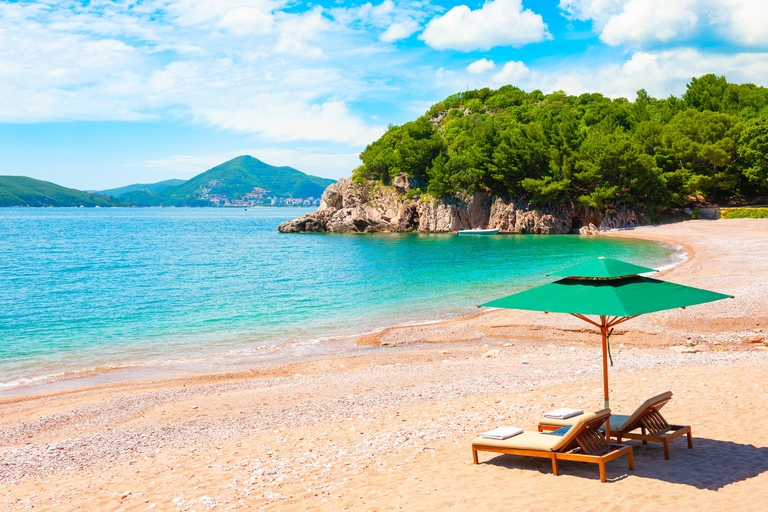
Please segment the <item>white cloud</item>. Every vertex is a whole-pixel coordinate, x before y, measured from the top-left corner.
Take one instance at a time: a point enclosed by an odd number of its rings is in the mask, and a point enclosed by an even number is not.
[[[311,44],[312,41],[318,39],[322,33],[329,31],[331,26],[328,20],[324,17],[322,8],[315,8],[311,11],[298,15],[283,15],[284,20],[282,24],[280,36],[274,48],[275,53],[318,59],[326,56],[320,47]]]
[[[714,72],[720,75],[725,75],[731,83],[751,82],[756,83],[768,83],[768,53],[743,53],[731,54],[711,53],[691,48],[682,48],[657,52],[637,52],[619,68],[615,76],[611,76],[612,72],[611,68],[601,71],[602,78],[605,82],[605,90],[611,95],[633,98],[637,89],[644,87],[652,94],[662,97],[671,94],[679,95],[685,92],[685,85],[691,78]]]
[[[676,38],[688,36],[696,27],[699,21],[695,8],[696,0],[631,0],[625,4],[621,13],[609,18],[602,31],[600,39],[609,45],[630,44],[639,44],[652,41],[666,42]]]
[[[764,48],[768,47],[768,30],[766,30],[766,20],[768,20],[768,3],[763,0],[724,0],[720,8],[715,10],[712,16],[720,34],[732,42],[750,47],[757,47]]]
[[[191,27],[203,25],[209,27],[213,24],[226,28],[230,28],[237,33],[248,33],[252,31],[245,28],[249,23],[253,23],[256,27],[265,23],[265,17],[269,17],[272,12],[282,8],[286,5],[287,1],[255,0],[163,0],[148,3],[147,7],[152,11],[156,10],[169,13],[174,24],[187,27]],[[243,19],[235,21],[236,14],[242,15]]]
[[[429,46],[439,50],[453,49],[462,51],[485,50],[498,46],[509,46],[518,47],[552,38],[541,16],[528,9],[523,10],[522,0],[491,0],[483,5],[480,9],[472,11],[465,5],[454,7],[444,15],[433,18],[419,37]]]
[[[593,20],[598,28],[601,29],[609,18],[620,13],[624,5],[629,0],[560,0],[559,6],[571,19],[575,19],[583,21]]]
[[[93,38],[86,35],[52,31],[37,21],[38,16],[46,14],[37,4],[0,6],[0,111],[0,120],[21,122],[40,121],[66,118],[83,119],[102,119],[107,109],[110,119],[140,119],[148,116],[135,110],[139,102],[129,87],[136,85],[136,75],[132,70],[141,65],[143,57],[135,48],[119,40],[111,38]]]
[[[236,35],[259,34],[269,34],[272,30],[275,24],[274,17],[271,13],[263,11],[257,7],[236,7],[225,12],[218,22],[219,26],[230,30]]]
[[[481,74],[496,68],[495,64],[492,60],[488,60],[484,58],[473,62],[467,66],[467,71],[473,74]]]
[[[424,112],[424,107],[468,87],[499,86],[509,82],[524,89],[565,90],[570,93],[601,91],[630,98],[642,86],[654,95],[681,94],[690,77],[712,72],[726,75],[730,81],[768,83],[768,61],[763,53],[709,53],[686,48],[628,53],[621,62],[599,65],[584,55],[545,65],[516,56],[511,62],[475,57],[459,65],[447,53],[437,56],[421,43],[416,50],[401,42],[434,17],[421,37],[435,48],[467,49],[524,43],[551,37],[541,17],[524,8],[520,0],[491,0],[475,10],[457,7],[434,18],[440,8],[423,0],[391,0],[347,8],[311,8],[281,0],[150,0],[134,4],[107,1],[47,0],[45,4],[32,1],[21,3],[0,2],[0,122],[95,120],[193,120],[198,125],[251,134],[274,145],[304,140],[358,147],[377,139],[386,124],[405,122]],[[744,0],[686,0],[666,6],[653,0],[659,12],[672,13],[665,22],[653,21],[634,27],[627,23],[636,0],[561,1],[571,17],[592,18],[609,42],[642,46],[643,42],[693,36],[703,26],[720,37],[755,48],[768,44],[761,23],[766,6]],[[689,13],[699,20],[692,31]]]
[[[63,0],[53,4],[0,4],[0,122],[23,122],[89,120],[128,120],[192,118],[205,125],[256,134],[270,140],[308,140],[343,141],[348,144],[366,144],[383,132],[382,125],[356,113],[352,105],[361,92],[376,87],[362,71],[377,64],[367,59],[351,70],[343,58],[357,49],[347,41],[334,39],[335,23],[320,6],[303,12],[274,11],[287,3],[261,0],[200,0],[150,1],[129,8],[124,4],[95,2],[85,5],[73,0]],[[339,54],[333,63],[319,67],[313,60],[329,60],[322,47],[327,46]]]
[[[414,19],[406,19],[408,20],[392,23],[380,37],[381,41],[390,43],[407,38],[420,29],[420,25]]]
[[[354,145],[364,145],[380,137],[387,129],[383,126],[368,126],[357,117],[353,116],[344,102],[336,101],[329,101],[319,105],[311,105],[301,102],[293,102],[290,97],[283,97],[277,95],[253,99],[250,107],[241,107],[236,109],[218,108],[201,108],[196,113],[207,120],[212,125],[241,132],[259,133],[275,141],[303,140],[318,141],[326,140]]]
[[[438,82],[444,90],[453,92],[467,88],[500,87],[509,83],[527,91],[538,89],[546,93],[562,90],[571,95],[599,92],[613,98],[624,97],[634,101],[637,89],[645,88],[652,97],[665,98],[670,95],[681,96],[692,78],[713,72],[719,75],[725,75],[730,83],[768,84],[768,52],[749,52],[730,54],[703,51],[693,48],[679,48],[677,49],[651,52],[637,51],[623,61],[608,63],[598,63],[581,60],[572,62],[566,61],[558,66],[531,69],[522,62],[514,61],[506,63],[499,72],[489,75],[472,74],[465,68],[458,70],[439,69],[435,76]]]
[[[529,77],[530,73],[529,69],[525,66],[523,62],[515,61],[510,61],[505,64],[501,71],[493,75],[492,80],[496,83],[502,85],[507,84],[511,84],[515,85]]]
[[[685,41],[697,36],[718,39],[752,48],[768,48],[768,33],[765,29],[765,21],[768,17],[768,2],[761,0],[561,0],[559,6],[569,18],[585,21],[592,20],[594,30],[600,34],[600,39],[610,45],[631,45],[640,46],[658,42],[666,43],[681,40]]]
[[[487,87],[496,88],[509,84],[528,90],[542,88],[540,84],[542,77],[539,72],[531,71],[522,61],[510,61],[506,63],[495,73],[487,73],[493,69],[498,69],[497,64],[482,59],[462,69],[451,69],[439,68],[435,73],[435,80],[446,93],[445,96],[467,88],[472,89],[478,89]],[[487,69],[480,73],[475,71],[483,66]],[[479,64],[475,70],[469,69],[475,64]]]
[[[383,30],[379,37],[380,42],[393,43],[409,37],[420,29],[422,20],[432,13],[434,8],[430,6],[428,2],[424,2],[417,0],[402,0],[396,3],[392,0],[384,0],[382,3],[374,6],[370,2],[356,7],[331,9],[330,13],[333,18],[343,25],[356,26],[366,29]]]
[[[541,89],[546,91],[563,90],[570,94],[577,95],[582,93],[599,91],[611,97],[623,97],[634,99],[637,89],[644,88],[654,97],[664,98],[671,94],[678,96],[685,92],[685,86],[692,78],[715,72],[726,76],[731,83],[768,83],[768,53],[749,53],[727,54],[705,52],[692,48],[680,48],[679,49],[651,52],[635,52],[629,59],[622,63],[607,64],[594,67],[580,67],[553,69],[532,74]],[[529,82],[527,86],[532,89],[534,84]]]

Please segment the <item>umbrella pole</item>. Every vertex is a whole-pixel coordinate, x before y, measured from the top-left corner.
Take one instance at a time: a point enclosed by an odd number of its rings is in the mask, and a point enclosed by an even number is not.
[[[600,328],[602,337],[603,365],[604,387],[604,407],[609,409],[609,396],[608,373],[607,337],[608,332],[607,317],[605,316],[601,316],[601,323]],[[605,422],[605,433],[606,441],[610,444],[610,415]]]

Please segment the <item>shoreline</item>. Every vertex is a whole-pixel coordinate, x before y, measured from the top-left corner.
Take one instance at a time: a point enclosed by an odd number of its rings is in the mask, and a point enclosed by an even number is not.
[[[38,394],[79,387],[168,378],[186,378],[198,375],[235,372],[248,368],[280,365],[288,363],[310,361],[318,357],[354,355],[363,347],[390,346],[418,343],[434,343],[475,341],[485,337],[498,337],[499,332],[492,332],[495,311],[484,310],[473,312],[457,312],[442,315],[439,319],[411,320],[398,324],[381,326],[370,331],[357,334],[342,334],[248,348],[248,354],[216,353],[174,360],[131,362],[120,362],[93,367],[66,369],[55,373],[31,377],[21,384],[0,389],[0,398]],[[688,262],[695,256],[695,248],[670,237],[637,236],[636,228],[625,228],[600,235],[605,236],[659,242],[678,252],[682,250],[687,254],[679,261],[674,261],[660,270],[659,275]],[[544,327],[532,314],[518,313],[525,316],[516,320],[517,332],[504,334],[513,338],[535,338],[539,336],[526,325],[538,325],[532,330],[548,332],[555,329],[554,338],[562,338],[564,333],[586,330],[578,323]],[[508,310],[503,316],[509,317]],[[617,334],[625,332],[617,329]]]
[[[246,372],[251,369],[286,365],[311,361],[318,358],[354,356],[377,348],[372,344],[358,342],[391,329],[407,329],[451,323],[477,315],[464,312],[443,315],[438,319],[418,321],[406,321],[400,324],[386,325],[358,334],[341,334],[296,341],[289,341],[252,347],[243,351],[215,353],[182,358],[108,364],[82,368],[67,369],[57,372],[23,379],[21,384],[12,383],[0,385],[0,401],[5,398],[29,396],[84,387],[91,388],[166,379],[183,379],[201,376]]]

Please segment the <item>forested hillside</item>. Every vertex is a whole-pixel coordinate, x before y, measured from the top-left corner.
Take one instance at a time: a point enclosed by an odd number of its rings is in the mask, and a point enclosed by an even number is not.
[[[21,176],[0,176],[0,207],[22,206],[41,207],[76,207],[83,206],[92,207],[97,206],[101,207],[124,206],[124,203],[113,197],[101,194],[95,194],[67,188],[48,182]]]
[[[598,209],[625,204],[643,206],[657,211],[663,208],[768,194],[768,89],[751,84],[732,84],[712,74],[692,79],[682,97],[652,98],[642,88],[632,102],[622,98],[612,100],[598,93],[571,96],[562,91],[546,95],[537,90],[527,93],[510,85],[497,90],[483,89],[458,93],[433,106],[424,116],[401,126],[394,126],[361,153],[362,164],[354,173],[355,181],[374,180],[389,184],[400,172],[423,182],[421,192],[440,198],[485,187],[495,194],[524,199],[536,205],[570,202]]]

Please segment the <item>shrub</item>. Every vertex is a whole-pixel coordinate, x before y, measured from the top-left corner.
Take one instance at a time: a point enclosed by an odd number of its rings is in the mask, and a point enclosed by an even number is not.
[[[406,196],[407,199],[410,200],[414,199],[414,197],[421,194],[421,190],[417,188],[415,189],[411,189],[407,191]]]
[[[730,208],[721,210],[721,218],[729,219],[742,218],[768,218],[768,208]]]

